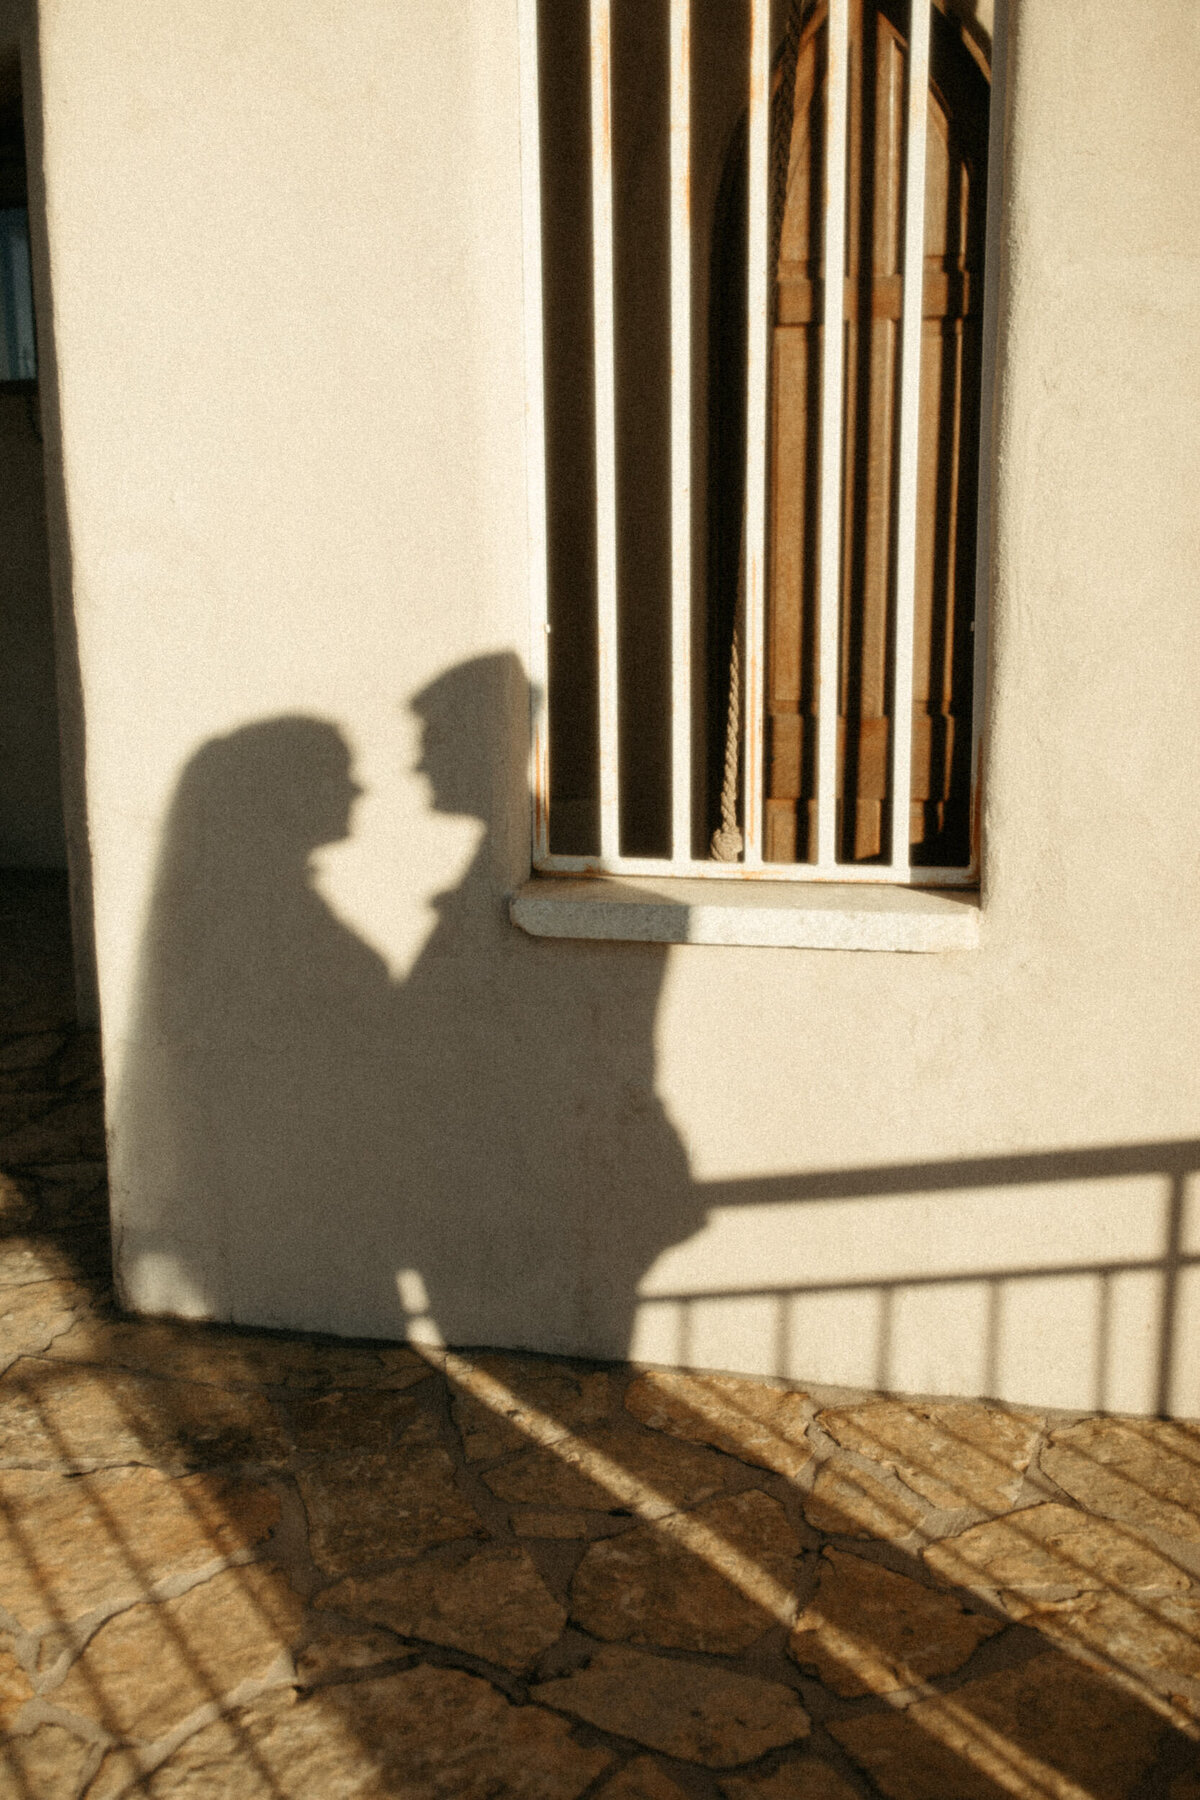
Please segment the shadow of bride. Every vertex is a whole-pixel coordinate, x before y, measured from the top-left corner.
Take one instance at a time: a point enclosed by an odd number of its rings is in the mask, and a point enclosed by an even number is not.
[[[144,947],[139,1008],[115,1115],[113,1190],[124,1297],[134,1308],[360,1336],[402,1336],[616,1357],[628,1355],[638,1282],[662,1250],[697,1231],[705,1216],[680,1141],[655,1092],[653,1029],[666,952],[655,946],[533,942],[512,929],[505,916],[502,848],[525,793],[512,722],[526,716],[528,688],[515,656],[479,658],[436,679],[411,704],[423,727],[421,764],[436,811],[482,820],[486,830],[462,882],[436,899],[437,925],[406,981],[393,983],[383,961],[336,916],[314,886],[313,852],[350,835],[356,788],[348,749],[336,725],[302,716],[260,721],[202,746],[184,772],[169,816]]]

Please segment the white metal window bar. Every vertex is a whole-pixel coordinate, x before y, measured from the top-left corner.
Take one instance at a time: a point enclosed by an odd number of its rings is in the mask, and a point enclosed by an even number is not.
[[[594,855],[555,854],[549,849],[548,578],[542,307],[541,169],[539,152],[538,0],[520,0],[529,539],[534,630],[531,643],[533,859],[535,870],[560,873],[975,886],[979,869],[912,866],[908,855],[930,0],[909,0],[896,524],[895,655],[891,739],[889,860],[839,862],[836,847],[840,603],[843,504],[844,325],[840,316],[842,282],[823,282],[818,504],[821,534],[816,592],[818,699],[816,859],[807,862],[763,862],[765,617],[770,296],[771,0],[751,0],[748,95],[748,347],[746,385],[745,591],[741,861],[722,862],[693,855],[692,758],[691,0],[662,0],[669,8],[671,855],[666,857],[621,855],[611,0],[589,0],[600,851]],[[850,0],[828,0],[823,268],[845,270]],[[971,795],[975,797],[981,709],[977,637]],[[980,519],[986,519],[987,459],[980,453]]]

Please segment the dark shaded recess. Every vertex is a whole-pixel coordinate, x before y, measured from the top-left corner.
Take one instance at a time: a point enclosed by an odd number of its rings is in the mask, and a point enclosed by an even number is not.
[[[599,850],[598,726],[596,610],[595,440],[590,153],[589,33],[587,0],[546,0],[539,10],[539,87],[542,225],[549,643],[550,848],[558,854],[590,854]]]
[[[707,573],[709,644],[705,675],[706,711],[705,800],[706,838],[719,826],[729,698],[730,654],[736,618],[746,469],[747,292],[747,125],[743,114],[727,156],[714,210],[709,335],[708,412],[708,513]]]
[[[719,822],[728,718],[731,647],[736,623],[745,499],[748,351],[748,119],[743,100],[725,155],[713,213],[710,239],[704,250],[710,265],[707,394],[707,648],[705,678],[705,845]],[[776,262],[791,128],[795,22],[791,15],[804,12],[803,0],[794,0],[791,8],[780,6],[772,25],[776,49],[771,124],[771,269]],[[731,83],[742,97],[749,92],[750,21],[748,8],[742,4],[741,55],[735,68],[717,68],[700,35],[693,47],[694,65],[714,92]],[[739,818],[742,804],[742,772],[739,765]]]
[[[14,58],[0,58],[0,208],[24,207],[27,203],[26,157],[19,62]]]
[[[931,83],[949,118],[951,164],[963,167],[970,188],[964,240],[954,183],[948,197],[947,257],[961,256],[972,273],[977,292],[970,313],[963,322],[957,508],[951,511],[953,465],[948,455],[939,462],[934,578],[934,594],[945,594],[952,585],[954,595],[950,709],[955,718],[948,796],[939,828],[935,805],[927,803],[922,842],[911,847],[911,862],[920,867],[966,867],[970,861],[971,744],[973,732],[975,587],[979,482],[982,338],[982,299],[984,275],[990,84],[955,30],[935,8],[931,46]],[[953,359],[945,357],[938,429],[941,442],[948,444],[954,405]],[[942,668],[945,655],[945,613],[936,609],[930,649],[931,672]],[[889,17],[894,16],[897,0],[887,0]]]
[[[27,208],[28,202],[27,164],[20,63],[17,52],[0,56],[0,208]],[[12,379],[0,381],[0,393],[33,396],[37,390],[37,379]],[[35,414],[30,412],[30,425],[36,435],[40,435]]]
[[[614,0],[612,45],[614,248],[616,395],[620,844],[623,855],[664,856],[671,852],[671,667],[670,648],[671,557],[669,80],[668,7],[637,0]]]
[[[749,82],[750,17],[748,0],[693,0],[691,42],[693,437],[692,493],[693,667],[692,717],[693,855],[707,859],[713,830],[718,823],[728,697],[730,649],[736,594],[738,523],[716,518],[712,503],[723,490],[712,473],[716,463],[727,463],[733,484],[744,482],[744,418],[746,202],[743,118]],[[729,172],[742,144],[740,190]],[[719,549],[733,535],[732,567]],[[717,380],[722,369],[730,386],[719,400]],[[728,503],[740,509],[740,488]],[[736,368],[742,366],[740,407]],[[727,424],[732,441],[720,441]]]
[[[614,303],[616,336],[617,582],[621,848],[624,854],[661,856],[671,853],[671,606],[669,11],[638,0],[615,0],[612,32]],[[542,8],[540,54],[550,633],[551,849],[556,853],[594,854],[599,850],[597,567],[588,10],[576,0]],[[715,621],[705,599],[708,552],[708,346],[714,333],[732,335],[734,354],[723,358],[731,436],[724,453],[739,484],[744,459],[745,165],[732,219],[724,196],[713,206],[713,171],[727,162],[730,132],[743,106],[748,77],[748,26],[728,56],[729,28],[693,31],[694,452],[696,456],[693,636],[697,850],[705,853],[715,806],[710,737],[724,738],[741,494],[733,503],[733,565],[724,612]],[[723,328],[720,277],[711,282],[714,235],[724,254],[731,229],[732,318]]]

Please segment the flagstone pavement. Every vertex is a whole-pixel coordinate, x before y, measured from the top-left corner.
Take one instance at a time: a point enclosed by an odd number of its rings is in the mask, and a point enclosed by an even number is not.
[[[771,1800],[1200,1800],[1200,1431],[1196,1426],[830,1390],[483,1350],[439,1351],[123,1318],[110,1290],[100,1078],[95,1038],[74,1028],[62,885],[34,875],[0,880],[0,1791],[5,1800],[459,1800]]]

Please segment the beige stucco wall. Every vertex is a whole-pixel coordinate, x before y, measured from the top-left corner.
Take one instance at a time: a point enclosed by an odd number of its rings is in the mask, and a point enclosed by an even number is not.
[[[1198,1131],[1196,894],[1197,477],[1200,16],[1190,0],[1117,8],[1076,0],[1018,0],[1011,55],[999,351],[983,932],[979,950],[931,956],[532,942],[507,925],[503,898],[527,870],[522,674],[527,639],[517,47],[512,0],[234,4],[232,0],[43,0],[40,41],[47,207],[74,606],[86,709],[88,786],[121,1285],[130,1305],[283,1325],[682,1360],[826,1382],[999,1395],[1040,1404],[1200,1410],[1200,1208],[1179,1143]],[[348,813],[344,741],[366,793]]]

